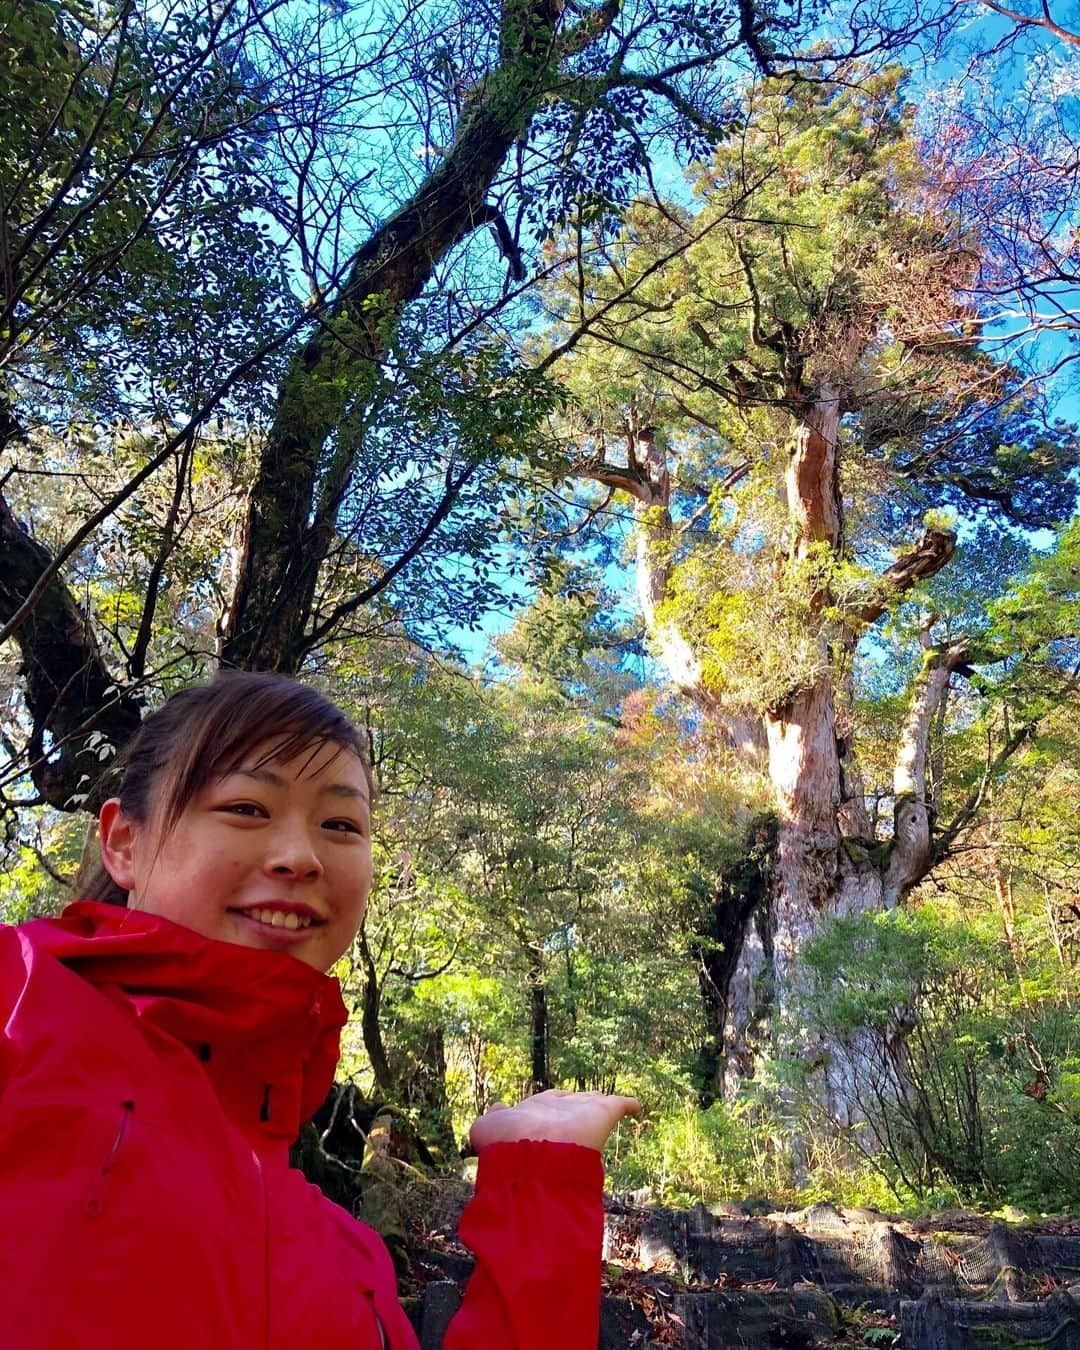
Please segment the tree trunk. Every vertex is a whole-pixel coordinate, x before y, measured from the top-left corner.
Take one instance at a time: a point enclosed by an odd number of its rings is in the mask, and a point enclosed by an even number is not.
[[[745,942],[730,982],[725,1083],[729,1092],[736,1089],[752,1056],[752,1031],[775,1013],[781,1022],[796,1011],[801,985],[801,954],[827,919],[894,907],[934,864],[931,842],[933,807],[927,796],[927,764],[932,724],[945,698],[952,672],[966,667],[967,647],[962,642],[945,651],[927,647],[922,669],[916,678],[896,749],[894,777],[894,826],[891,841],[871,839],[850,717],[850,673],[839,673],[834,662],[835,639],[822,630],[821,675],[784,704],[765,713],[769,775],[777,813],[776,842],[767,879],[768,913],[755,919],[761,937]],[[843,554],[843,518],[836,451],[841,399],[835,391],[825,387],[797,426],[785,481],[790,528],[789,559],[806,558],[814,547],[825,547],[835,558]],[[855,1087],[862,1069],[857,1047],[846,1046],[840,1055],[827,1044],[789,1046],[816,1062],[822,1102],[842,1124],[859,1119]],[[916,581],[941,569],[953,554],[953,536],[931,532],[881,577],[878,598],[857,616],[862,626],[880,617],[893,593],[901,594]],[[848,672],[861,627],[850,628],[843,642],[843,670]],[[812,611],[825,609],[828,594],[808,596]]]
[[[860,633],[916,582],[937,572],[951,557],[955,539],[944,532],[929,532],[883,573],[841,638],[825,623],[830,600],[827,589],[806,598],[811,612],[821,614],[819,676],[753,725],[739,710],[724,709],[703,680],[701,663],[690,643],[662,611],[671,583],[675,536],[666,453],[652,429],[627,426],[627,465],[581,461],[577,472],[634,497],[638,598],[654,650],[678,688],[725,728],[733,744],[762,749],[776,816],[765,832],[769,846],[749,844],[746,858],[721,882],[694,947],[707,1030],[700,1057],[703,1096],[733,1093],[772,1044],[779,1021],[794,1010],[801,984],[801,953],[827,917],[892,906],[930,869],[932,805],[927,799],[926,765],[931,724],[943,702],[952,671],[963,668],[964,649],[928,650],[897,748],[895,825],[892,841],[872,838],[858,763],[852,712],[851,661]],[[789,566],[822,551],[826,559],[844,556],[844,525],[837,449],[842,400],[840,390],[824,385],[813,399],[795,400],[796,422],[785,478]],[[851,1056],[829,1056],[829,1046],[802,1046],[818,1064],[823,1096],[840,1119],[852,1118]]]
[[[382,1038],[380,1017],[381,1003],[381,985],[374,959],[362,926],[357,941],[357,949],[364,972],[362,1010],[362,1035],[378,1088],[392,1100],[396,1097],[397,1085]]]
[[[824,544],[837,551],[843,542],[843,517],[837,449],[841,404],[839,391],[831,386],[822,386],[815,401],[801,407],[785,478],[788,517],[791,529],[790,554],[792,558],[805,558],[814,544]]]
[[[30,775],[41,797],[54,808],[70,811],[80,804],[94,812],[107,795],[112,780],[103,774],[103,767],[138,728],[141,710],[132,695],[121,693],[105,663],[90,620],[73,597],[61,575],[54,575],[30,614],[15,632],[31,726],[29,745]],[[0,623],[6,623],[19,610],[51,560],[44,547],[32,539],[0,495],[0,553],[5,561],[0,573]]]
[[[573,472],[630,495],[635,502],[637,595],[651,644],[675,686],[725,730],[729,743],[768,774],[776,817],[765,831],[769,847],[761,847],[759,822],[745,859],[722,880],[693,944],[707,1028],[699,1058],[703,1098],[736,1090],[771,1041],[779,1019],[793,1011],[799,989],[801,953],[827,917],[893,906],[926,874],[934,860],[930,844],[933,804],[927,797],[927,760],[931,725],[944,700],[952,671],[965,668],[963,643],[944,652],[928,649],[897,748],[893,840],[873,839],[857,760],[851,667],[858,636],[917,581],[936,574],[951,558],[956,539],[947,532],[930,530],[881,575],[840,635],[826,621],[830,600],[827,588],[806,597],[810,613],[821,615],[819,676],[761,717],[724,706],[707,684],[695,648],[662,609],[670,591],[677,531],[671,512],[671,483],[664,444],[652,428],[636,425],[632,409],[626,422],[626,465],[582,457]],[[844,520],[839,478],[838,442],[843,392],[826,384],[811,398],[791,393],[795,425],[784,482],[788,523],[787,566],[821,553],[824,561],[844,558]],[[826,1095],[842,1120],[853,1097],[850,1081],[839,1081],[826,1046],[804,1047],[821,1062]]]
[[[530,949],[528,981],[530,1016],[530,1037],[531,1091],[535,1093],[550,1089],[553,1085],[549,1065],[547,986],[542,954],[534,949]]]
[[[251,494],[238,578],[222,652],[224,662],[248,668],[296,670],[304,656],[320,569],[335,542],[338,514],[360,446],[344,425],[362,427],[370,408],[377,363],[384,356],[405,306],[421,294],[442,256],[492,215],[486,195],[511,146],[526,128],[550,83],[561,4],[554,0],[513,0],[503,6],[499,64],[478,86],[465,105],[453,143],[440,164],[416,193],[357,252],[338,304],[293,361],[279,391],[274,417]],[[327,451],[334,432],[338,442]]]

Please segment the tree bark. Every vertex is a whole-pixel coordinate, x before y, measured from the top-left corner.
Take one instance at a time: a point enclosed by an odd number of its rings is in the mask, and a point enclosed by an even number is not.
[[[898,743],[893,779],[894,805],[894,831],[883,879],[885,905],[892,908],[929,871],[934,861],[932,847],[933,804],[928,796],[927,783],[931,732],[937,711],[942,706],[953,672],[966,668],[969,651],[967,642],[960,642],[944,651],[925,645],[923,666],[916,679]]]
[[[31,729],[28,748],[30,777],[42,798],[56,809],[71,811],[79,803],[94,811],[108,794],[110,780],[102,768],[139,727],[140,709],[134,697],[121,691],[105,663],[90,620],[77,603],[59,574],[54,575],[26,620],[15,632]],[[31,538],[0,495],[0,551],[5,561],[0,573],[0,623],[6,622],[18,611],[50,562],[48,550]]]
[[[365,930],[361,926],[357,942],[357,950],[363,967],[362,1032],[364,1043],[378,1088],[392,1100],[396,1095],[397,1083],[389,1062],[382,1036],[380,1019],[381,1003],[381,985],[372,952],[368,943]]]
[[[824,543],[834,550],[840,546],[843,535],[843,516],[838,474],[839,466],[837,447],[841,406],[839,390],[823,385],[814,401],[801,408],[785,477],[788,516],[792,533],[790,552],[793,558],[805,557],[814,544]]]
[[[542,955],[539,951],[530,948],[528,982],[530,1014],[530,1043],[531,1091],[535,1093],[549,1090],[553,1085],[549,1063],[547,987]]]

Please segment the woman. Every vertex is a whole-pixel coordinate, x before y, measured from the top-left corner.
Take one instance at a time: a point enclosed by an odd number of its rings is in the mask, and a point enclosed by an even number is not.
[[[147,719],[126,753],[119,795],[104,803],[99,820],[101,867],[61,918],[0,930],[0,1345],[7,1350],[197,1350],[379,1350],[413,1350],[416,1338],[397,1300],[392,1266],[382,1241],[288,1167],[287,1148],[331,1086],[345,1012],[337,982],[323,973],[347,950],[362,919],[371,883],[370,777],[359,735],[341,711],[313,690],[279,675],[234,673],[177,694]],[[444,1339],[447,1350],[476,1347],[593,1349],[597,1344],[602,1173],[599,1148],[634,1100],[595,1094],[545,1093],[481,1117],[471,1132],[479,1157],[478,1186],[460,1227],[478,1262],[463,1305]]]

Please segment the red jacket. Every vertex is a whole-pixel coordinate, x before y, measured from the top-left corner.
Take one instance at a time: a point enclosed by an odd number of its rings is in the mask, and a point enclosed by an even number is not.
[[[346,1014],[337,983],[287,955],[212,941],[155,916],[86,901],[68,907],[63,917],[0,930],[0,1347],[15,1350],[378,1350],[384,1334],[389,1350],[415,1350],[416,1338],[398,1303],[391,1261],[378,1235],[324,1198],[287,1160],[287,1148],[330,1087]],[[595,1350],[598,1334],[601,1164],[597,1152],[570,1145],[524,1142],[487,1148],[460,1231],[479,1259],[464,1302],[444,1341],[445,1350]]]

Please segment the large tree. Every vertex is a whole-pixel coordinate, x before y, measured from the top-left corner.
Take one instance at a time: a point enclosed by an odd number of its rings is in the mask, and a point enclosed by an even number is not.
[[[772,792],[772,821],[752,824],[750,863],[719,890],[702,934],[717,1045],[717,1078],[732,1087],[755,1061],[755,1041],[771,1011],[788,1012],[799,982],[800,951],[826,917],[895,906],[943,856],[961,827],[940,819],[928,754],[953,683],[989,655],[979,630],[948,627],[927,603],[910,638],[920,659],[908,665],[906,707],[894,734],[890,788],[891,827],[872,819],[860,764],[856,672],[875,630],[949,564],[957,547],[956,512],[1000,540],[1014,527],[1054,524],[1072,508],[1076,438],[1043,418],[1037,397],[1017,398],[1019,376],[978,349],[979,313],[968,296],[983,241],[962,219],[936,210],[897,69],[840,84],[763,83],[746,97],[741,126],[695,175],[700,208],[635,206],[619,239],[571,238],[566,278],[551,296],[562,325],[589,328],[563,372],[578,401],[563,423],[568,448],[558,473],[632,503],[638,598],[657,658],[705,717],[720,723],[745,762],[761,758]],[[1031,727],[1014,728],[1005,749],[1022,746]],[[678,260],[657,271],[654,260],[677,252]]]

